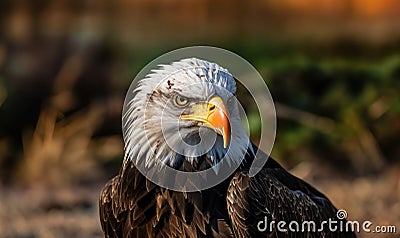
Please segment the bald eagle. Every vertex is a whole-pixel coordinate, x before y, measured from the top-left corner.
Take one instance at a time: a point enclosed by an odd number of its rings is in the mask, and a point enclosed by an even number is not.
[[[330,230],[326,222],[333,219],[337,224],[344,221],[336,217],[337,210],[327,197],[304,181],[290,174],[274,160],[257,148],[249,139],[241,124],[237,103],[234,99],[236,91],[235,79],[227,70],[214,63],[194,58],[190,58],[171,63],[154,70],[139,82],[127,104],[123,117],[125,146],[125,155],[120,173],[106,184],[100,195],[99,210],[102,229],[106,237],[268,237],[356,237],[352,232],[344,232],[338,229]],[[218,167],[224,159],[229,166],[237,165],[226,178],[214,186],[194,191],[178,191],[158,184],[156,180],[149,179],[140,169],[149,169],[159,164],[184,172],[196,172]],[[256,155],[268,160],[259,172],[254,176],[249,176],[249,169]],[[194,145],[205,138],[214,138],[213,144],[205,149]],[[222,172],[214,168],[214,175],[218,176]],[[304,222],[310,227],[304,231]],[[168,178],[173,181],[180,178]]]

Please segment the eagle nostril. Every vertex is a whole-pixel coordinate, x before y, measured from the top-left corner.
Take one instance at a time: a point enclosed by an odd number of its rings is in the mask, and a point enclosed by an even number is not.
[[[209,106],[209,111],[211,111],[215,110],[216,106],[212,104]]]

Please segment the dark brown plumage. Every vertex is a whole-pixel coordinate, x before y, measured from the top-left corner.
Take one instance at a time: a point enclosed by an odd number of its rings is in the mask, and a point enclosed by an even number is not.
[[[322,232],[301,233],[280,232],[276,230],[261,232],[257,229],[258,222],[264,220],[266,215],[268,221],[276,220],[289,222],[293,220],[300,222],[313,220],[317,224],[330,218],[335,220],[337,210],[327,198],[307,183],[289,173],[270,157],[261,171],[253,178],[248,177],[248,169],[253,159],[249,153],[244,162],[230,178],[215,187],[202,191],[190,193],[175,192],[155,185],[146,179],[135,167],[133,163],[126,159],[119,174],[107,183],[101,194],[100,203],[100,210],[101,224],[106,237],[227,237],[355,237],[354,233],[331,233],[326,229]]]

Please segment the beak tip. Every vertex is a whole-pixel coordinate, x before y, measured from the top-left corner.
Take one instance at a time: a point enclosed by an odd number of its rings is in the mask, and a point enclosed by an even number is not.
[[[224,141],[224,146],[223,144],[224,148],[225,149],[226,149],[228,145],[228,143]]]
[[[228,145],[230,140],[230,133],[226,133],[225,129],[224,127],[222,131],[223,143],[224,149],[227,148]]]

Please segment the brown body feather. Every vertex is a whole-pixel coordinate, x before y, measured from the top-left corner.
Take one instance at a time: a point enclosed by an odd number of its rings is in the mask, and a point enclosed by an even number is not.
[[[254,158],[247,156],[243,165],[230,177],[222,183],[212,188],[198,192],[186,193],[176,192],[157,186],[149,181],[138,171],[130,160],[125,160],[123,167],[118,175],[108,182],[101,193],[100,202],[100,209],[101,225],[106,237],[114,238],[141,237],[271,237],[355,237],[354,233],[335,233],[326,231],[306,233],[302,232],[289,233],[276,230],[261,232],[257,229],[257,224],[264,219],[289,222],[293,220],[299,222],[312,220],[317,224],[322,221],[335,218],[337,210],[326,197],[304,181],[290,174],[271,158],[257,175],[253,177],[248,177],[248,168]]]

